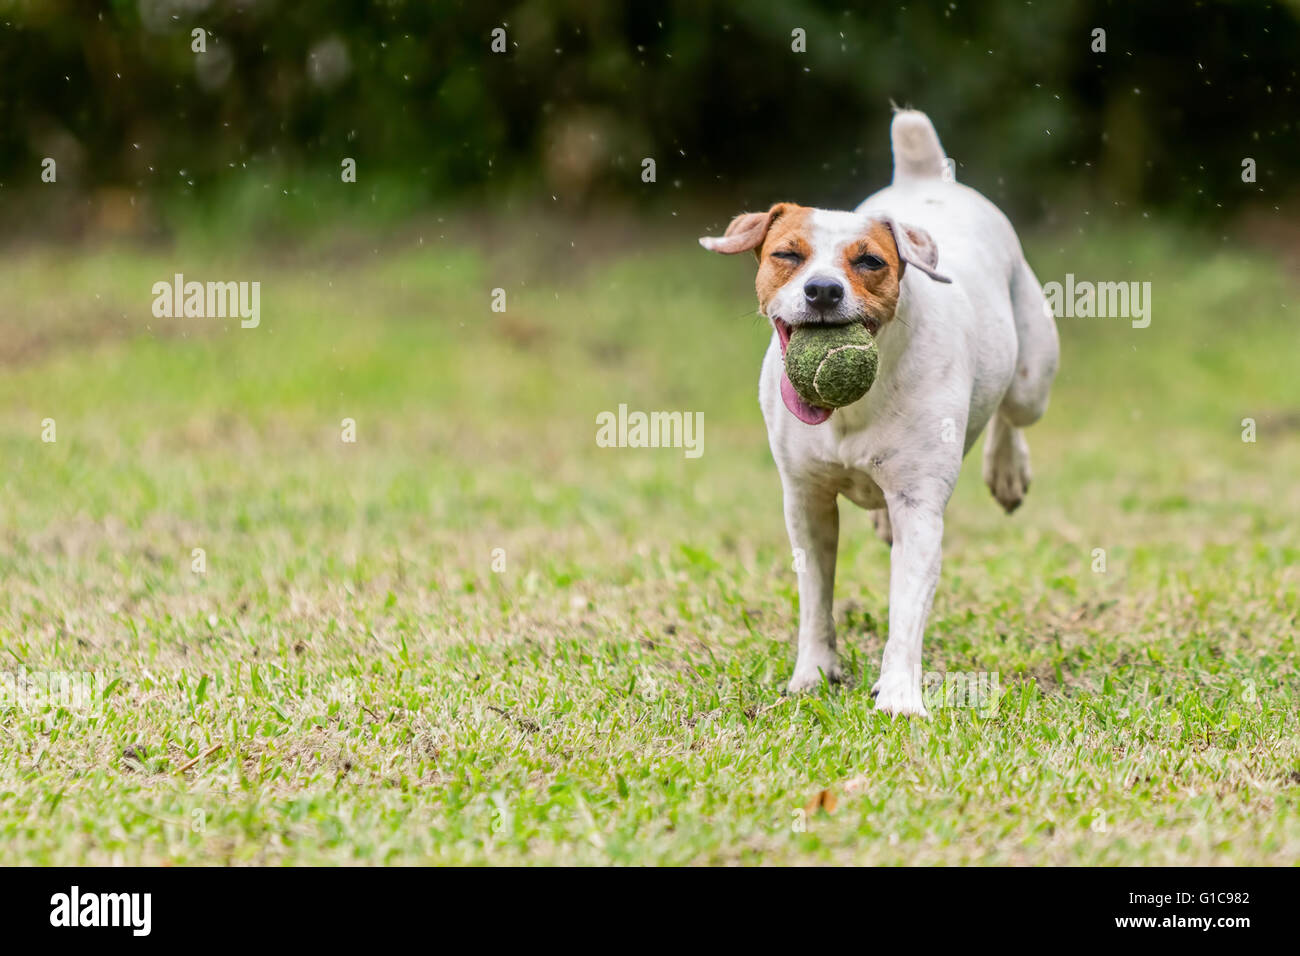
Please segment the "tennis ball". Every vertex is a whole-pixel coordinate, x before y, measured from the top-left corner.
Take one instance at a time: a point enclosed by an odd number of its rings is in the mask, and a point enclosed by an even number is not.
[[[878,354],[875,342],[860,322],[844,325],[801,325],[792,330],[785,357],[786,374],[797,393],[810,405],[833,408],[845,406],[857,401],[870,389],[878,368]]]

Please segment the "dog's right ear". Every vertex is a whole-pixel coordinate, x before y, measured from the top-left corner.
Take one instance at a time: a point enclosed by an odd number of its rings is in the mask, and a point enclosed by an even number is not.
[[[787,204],[779,202],[764,213],[746,213],[735,217],[729,225],[722,237],[700,237],[699,244],[706,249],[720,253],[730,255],[752,250],[756,251],[760,248],[773,221],[781,215]]]
[[[918,227],[898,222],[889,216],[881,216],[880,219],[890,231],[894,239],[900,259],[900,279],[905,264],[913,266],[923,272],[936,281],[951,284],[952,279],[938,272],[938,252],[936,243],[928,232]]]

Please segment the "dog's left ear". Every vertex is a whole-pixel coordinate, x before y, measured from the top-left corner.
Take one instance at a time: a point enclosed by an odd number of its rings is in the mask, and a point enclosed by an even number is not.
[[[927,231],[918,227],[898,222],[891,217],[882,217],[882,221],[891,231],[901,261],[917,268],[934,280],[945,283],[951,283],[952,279],[937,272],[938,256],[937,245]]]

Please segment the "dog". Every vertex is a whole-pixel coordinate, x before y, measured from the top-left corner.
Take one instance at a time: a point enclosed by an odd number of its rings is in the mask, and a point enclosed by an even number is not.
[[[888,637],[873,694],[877,709],[892,715],[928,716],[922,694],[922,640],[940,572],[944,515],[965,455],[988,425],[982,477],[1008,514],[1020,504],[1032,478],[1024,429],[1043,416],[1060,357],[1055,319],[1008,219],[980,193],[954,181],[936,130],[924,112],[897,111],[892,122],[893,181],[850,213],[782,203],[734,218],[722,236],[699,239],[704,248],[727,255],[753,251],[758,261],[756,284],[760,311],[774,328],[762,366],[758,396],[783,489],[785,522],[799,573],[798,652],[789,690],[796,693],[842,679],[832,611],[839,528],[838,495],[870,511],[877,533],[891,546]],[[840,409],[817,408],[800,399],[784,372],[784,354],[792,330],[802,325],[864,323],[880,352],[878,375],[864,398]]]

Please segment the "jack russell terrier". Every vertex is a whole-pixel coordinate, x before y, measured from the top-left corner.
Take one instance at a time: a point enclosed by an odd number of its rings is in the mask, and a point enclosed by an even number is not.
[[[1058,363],[1058,336],[1053,316],[1008,219],[980,193],[945,177],[946,157],[931,121],[920,111],[900,111],[892,119],[893,182],[851,212],[823,210],[785,203],[734,218],[723,236],[699,239],[704,248],[728,255],[753,250],[759,262],[756,283],[760,309],[775,328],[760,374],[759,398],[783,489],[785,518],[791,547],[806,560],[799,577],[798,655],[789,691],[803,691],[844,676],[837,658],[832,606],[839,526],[837,495],[871,511],[876,531],[891,547],[888,638],[874,694],[879,711],[927,716],[922,695],[922,639],[940,571],[944,513],[966,453],[989,424],[983,459],[983,478],[1008,514],[1019,505],[1031,480],[1028,447],[1022,430],[1043,416]],[[811,406],[798,396],[784,372],[783,359],[792,328],[806,324],[862,322],[877,341],[880,368],[869,393],[852,405],[832,410]]]

